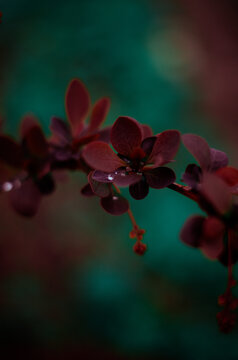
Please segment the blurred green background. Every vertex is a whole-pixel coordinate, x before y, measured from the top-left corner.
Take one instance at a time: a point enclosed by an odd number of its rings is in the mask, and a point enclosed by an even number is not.
[[[220,334],[216,326],[217,296],[225,290],[227,273],[222,265],[205,259],[200,252],[186,247],[179,241],[179,232],[187,217],[199,212],[196,205],[167,189],[160,191],[151,190],[149,196],[143,201],[129,200],[139,226],[146,229],[145,241],[148,245],[148,251],[144,257],[137,257],[132,250],[133,241],[128,237],[131,225],[127,216],[115,217],[108,215],[101,210],[98,199],[86,199],[80,196],[80,190],[86,179],[82,174],[73,174],[66,183],[59,184],[56,192],[44,201],[37,216],[33,220],[24,219],[13,213],[3,195],[0,199],[0,350],[5,354],[16,353],[32,359],[99,359],[223,359],[234,360],[238,358],[237,341],[238,327],[229,335]],[[0,10],[3,14],[0,32],[0,114],[4,122],[4,132],[17,136],[21,116],[30,111],[37,116],[48,136],[50,117],[55,115],[65,118],[64,95],[66,87],[71,78],[78,77],[87,85],[93,101],[104,95],[111,97],[112,105],[106,124],[112,124],[119,115],[128,115],[151,126],[155,132],[175,128],[183,132],[194,132],[206,138],[211,146],[226,150],[233,162],[237,147],[236,101],[231,101],[235,88],[237,73],[237,46],[232,47],[236,34],[232,27],[226,34],[226,20],[234,21],[233,2],[228,0],[226,13],[212,0],[201,6],[198,1],[106,0],[77,0],[60,1],[0,0]],[[181,147],[174,168],[179,178],[192,157]],[[232,82],[225,80],[228,70]],[[212,12],[211,22],[206,21]],[[220,38],[210,36],[215,32]]]

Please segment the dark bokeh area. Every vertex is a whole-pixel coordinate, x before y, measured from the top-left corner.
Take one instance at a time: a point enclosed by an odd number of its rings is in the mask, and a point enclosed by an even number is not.
[[[80,196],[80,190],[86,181],[85,175],[74,173],[59,182],[55,193],[42,201],[39,213],[32,219],[23,218],[13,212],[7,200],[7,194],[1,194],[0,202],[0,353],[29,359],[156,359],[167,360],[184,359],[235,360],[238,356],[236,343],[238,328],[228,335],[220,334],[216,324],[217,296],[225,290],[227,273],[223,265],[208,260],[198,251],[186,247],[179,239],[179,232],[188,216],[201,212],[195,204],[168,189],[159,191],[151,189],[149,196],[141,201],[129,200],[139,225],[146,230],[145,241],[148,245],[148,252],[141,258],[132,252],[133,241],[128,236],[132,226],[126,214],[117,218],[103,212],[97,198],[90,199]],[[0,115],[4,132],[18,137],[19,125],[23,115],[32,111],[39,120],[48,136],[51,116],[56,115],[65,119],[64,98],[66,86],[73,77],[79,77],[86,85],[93,101],[103,96],[111,97],[111,108],[105,124],[111,125],[119,115],[127,115],[151,126],[155,133],[168,129],[177,129],[182,132],[194,132],[206,138],[210,145],[228,153],[231,164],[237,165],[238,104],[237,100],[238,80],[238,6],[236,1],[196,0],[159,1],[145,0],[78,0],[33,2],[29,0],[0,0],[0,10],[3,14],[0,28]],[[182,146],[173,165],[179,180],[187,164],[192,158]],[[128,189],[122,192],[129,199]]]

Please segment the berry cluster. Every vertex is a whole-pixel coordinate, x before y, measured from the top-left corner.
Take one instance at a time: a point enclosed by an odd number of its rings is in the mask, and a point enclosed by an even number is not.
[[[232,274],[232,267],[238,259],[238,205],[235,201],[235,195],[238,195],[238,169],[228,166],[228,159],[225,153],[210,147],[204,139],[194,134],[181,134],[176,130],[168,130],[154,135],[149,126],[140,124],[133,118],[126,116],[119,117],[111,127],[100,128],[110,108],[110,100],[106,97],[99,99],[92,107],[88,91],[80,80],[74,78],[67,88],[65,102],[67,122],[54,116],[51,120],[50,128],[52,135],[47,139],[34,116],[28,115],[23,118],[20,130],[20,138],[18,142],[0,132],[0,191],[6,193],[13,209],[22,215],[30,217],[36,214],[43,198],[55,190],[58,170],[71,171],[81,171],[87,175],[88,182],[81,190],[82,195],[99,197],[102,208],[113,216],[128,213],[132,223],[130,238],[135,239],[134,252],[142,256],[148,247],[143,242],[144,230],[139,228],[131,211],[128,200],[121,195],[119,187],[129,187],[130,196],[139,201],[147,196],[150,188],[159,189],[167,187],[195,201],[204,212],[205,216],[196,215],[188,219],[182,229],[180,236],[182,241],[189,246],[200,249],[204,255],[211,259],[216,259],[228,268],[228,283],[226,292],[218,298],[218,302],[224,309],[216,315],[220,329],[225,332],[229,332],[235,324],[235,309],[238,305],[238,301],[234,297],[231,290],[235,283]],[[198,163],[188,165],[182,177],[183,185],[175,182],[176,176],[173,170],[167,166],[174,159],[181,142],[194,157]]]

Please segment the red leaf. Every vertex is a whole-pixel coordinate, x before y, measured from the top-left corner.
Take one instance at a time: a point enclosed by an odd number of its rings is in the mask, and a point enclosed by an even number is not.
[[[90,119],[88,131],[92,132],[93,131],[97,130],[104,121],[108,113],[110,106],[110,99],[106,97],[105,97],[98,100],[93,107],[92,112]]]
[[[150,137],[152,137],[153,136],[153,132],[150,126],[143,124],[141,126],[143,137],[143,139]]]
[[[31,155],[35,156],[38,158],[43,158],[47,156],[48,154],[48,145],[42,130],[39,126],[35,126],[31,128],[30,128],[26,134],[25,139],[27,148]]]
[[[163,132],[158,135],[149,158],[148,163],[153,163],[157,166],[160,166],[172,161],[178,150],[180,142],[180,133],[176,130],[168,130]]]
[[[121,187],[125,187],[139,181],[140,180],[142,176],[137,174],[128,174],[124,168],[120,168],[122,169],[117,169],[116,171],[110,172],[104,172],[99,170],[95,170],[93,173],[92,178],[97,181],[99,182],[108,183],[113,183]]]
[[[111,214],[112,215],[121,215],[128,211],[129,207],[128,201],[123,197],[121,195],[117,194],[118,195],[111,195],[107,197],[101,198],[101,205],[105,211]]]
[[[74,137],[78,135],[82,131],[83,123],[87,116],[90,108],[90,99],[89,94],[86,88],[82,82],[78,79],[73,79],[69,84],[66,91],[65,104],[67,117],[72,127],[72,130]]]
[[[94,194],[100,197],[105,197],[109,196],[111,192],[110,189],[109,185],[107,183],[99,182],[93,179],[93,177],[92,177],[94,172],[90,172],[88,176],[88,180],[92,190]]]
[[[130,157],[131,153],[138,147],[140,147],[142,139],[142,132],[141,128],[139,124],[135,119],[128,117],[119,117],[114,124],[111,131],[111,142],[115,150],[119,153],[128,157]]]
[[[30,114],[24,116],[21,122],[20,129],[20,133],[21,139],[24,139],[28,132],[34,127],[40,127],[39,123],[37,119],[34,115]]]
[[[91,197],[95,196],[94,192],[93,192],[91,187],[89,183],[87,183],[81,190],[81,194],[86,197]]]
[[[201,167],[201,168],[205,169],[205,170],[209,168],[211,164],[211,153],[210,148],[207,142],[201,137],[197,135],[193,134],[185,134],[183,135],[182,136],[182,140],[185,146],[198,162]]]
[[[207,256],[212,259],[216,259],[221,253],[223,249],[223,239],[225,228],[224,224],[218,219],[215,217],[207,217],[203,223],[203,238],[201,244],[201,249],[203,253]]]
[[[108,172],[113,171],[122,166],[125,165],[123,161],[118,157],[110,147],[109,145],[103,142],[96,141],[87,145],[84,149],[82,155],[84,159],[89,166],[94,169],[103,171]]]
[[[176,178],[175,173],[170,168],[166,167],[159,167],[149,170],[145,171],[144,174],[149,185],[151,187],[156,189],[160,189],[166,187],[174,182]]]
[[[213,173],[204,172],[201,184],[201,188],[200,190],[201,192],[220,214],[222,214],[226,213],[229,209],[231,205],[231,203],[232,197],[231,192],[227,184],[219,177]]]
[[[202,227],[205,220],[205,217],[201,216],[193,216],[188,219],[185,223],[180,233],[180,237],[183,242],[188,245],[192,247],[200,247],[201,243],[202,231]]]
[[[59,143],[64,146],[70,144],[72,140],[71,132],[69,127],[67,123],[66,123],[61,119],[56,117],[52,117],[51,121],[50,128],[53,134],[53,138],[55,141],[55,139],[59,140]]]
[[[136,183],[129,186],[129,190],[130,194],[134,199],[139,200],[143,199],[148,195],[149,191],[149,186],[145,180],[143,178],[142,180]]]
[[[227,155],[222,151],[212,148],[210,148],[211,156],[211,163],[210,170],[213,171],[218,170],[216,169],[222,168],[227,166],[229,161]]]
[[[221,168],[216,171],[216,174],[221,178],[230,186],[234,186],[238,184],[238,169],[228,166],[230,167],[227,167]]]
[[[35,184],[31,179],[30,179],[23,182],[21,187],[18,189],[14,190],[9,193],[9,196],[10,202],[13,208],[20,214],[24,216],[30,217],[34,216],[37,212],[40,203],[41,197],[40,191],[39,190]]]

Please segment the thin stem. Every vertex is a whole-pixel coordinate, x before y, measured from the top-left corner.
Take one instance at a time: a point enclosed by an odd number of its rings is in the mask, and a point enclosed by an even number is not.
[[[137,224],[134,216],[130,208],[129,208],[127,212],[128,212],[129,217],[132,223],[134,229],[138,229],[138,225]]]
[[[122,193],[121,192],[119,188],[117,187],[118,186],[113,183],[113,186],[118,194]]]
[[[133,238],[135,237],[138,241],[141,241],[143,238],[143,234],[146,232],[142,229],[140,229],[136,222],[135,218],[132,211],[129,206],[129,208],[127,212],[133,227],[133,229],[131,233],[130,233]],[[121,192],[119,188],[113,182],[113,186],[117,193],[120,194]],[[133,233],[134,235],[134,236],[132,235]]]
[[[198,196],[192,192],[191,193],[191,188],[187,186],[182,185],[175,183],[168,185],[168,188],[177,192],[187,197],[196,202],[198,202]]]

